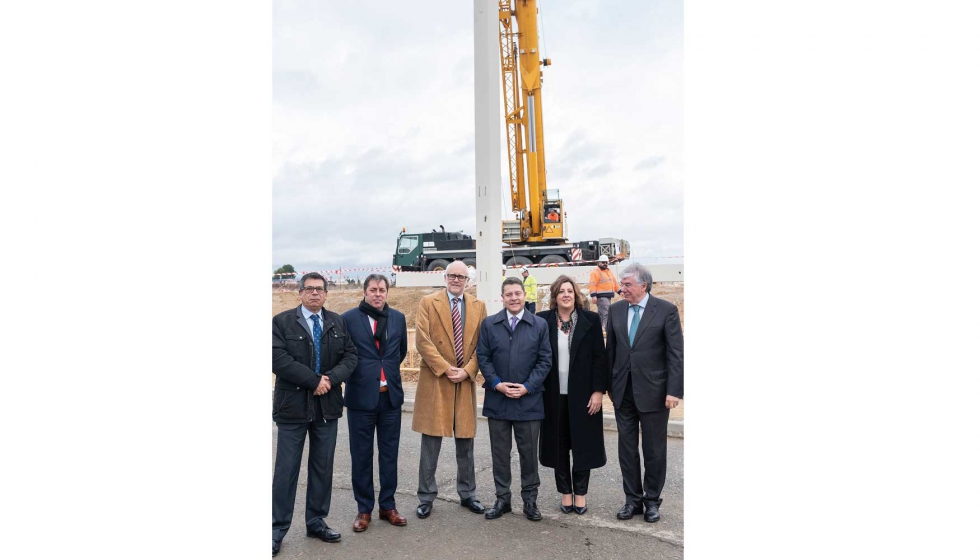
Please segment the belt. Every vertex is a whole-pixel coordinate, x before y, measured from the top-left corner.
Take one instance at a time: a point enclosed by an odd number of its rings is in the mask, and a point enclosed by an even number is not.
[[[388,391],[388,387],[386,386],[380,386],[380,392],[383,393]]]

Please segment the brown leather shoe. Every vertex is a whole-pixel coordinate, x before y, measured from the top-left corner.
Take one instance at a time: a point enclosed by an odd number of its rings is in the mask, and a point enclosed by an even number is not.
[[[365,531],[368,527],[370,523],[372,514],[370,513],[358,513],[353,523],[352,527],[354,532],[361,532]]]
[[[398,513],[397,509],[385,510],[380,508],[379,513],[379,518],[387,520],[391,524],[397,526],[405,526],[407,523],[407,519]]]

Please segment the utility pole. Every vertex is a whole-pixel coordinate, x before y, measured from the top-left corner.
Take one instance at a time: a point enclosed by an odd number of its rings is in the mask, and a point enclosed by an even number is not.
[[[474,64],[475,118],[476,256],[478,272],[477,287],[477,298],[485,302],[489,316],[503,308],[500,292],[502,274],[501,157],[501,117],[500,112],[501,94],[499,50],[499,9],[497,0],[474,0]]]

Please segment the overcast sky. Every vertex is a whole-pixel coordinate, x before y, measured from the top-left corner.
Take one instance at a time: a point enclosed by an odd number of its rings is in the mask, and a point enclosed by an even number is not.
[[[273,3],[273,265],[292,264],[298,271],[390,265],[399,230],[428,231],[441,225],[473,235],[475,229],[474,182],[473,3],[469,0],[343,2],[319,0],[280,0]],[[609,236],[628,239],[635,259],[650,264],[678,261],[660,259],[683,254],[682,67],[683,21],[682,0],[616,1],[539,0],[543,57],[551,57],[553,65],[545,69],[543,96],[548,188],[560,190],[568,216],[566,233],[575,241]],[[505,149],[501,166],[502,188],[507,189]],[[512,219],[508,200],[502,216]]]

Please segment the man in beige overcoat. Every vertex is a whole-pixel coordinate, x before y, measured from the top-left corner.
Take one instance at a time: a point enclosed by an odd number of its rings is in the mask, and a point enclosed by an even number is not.
[[[463,262],[455,261],[448,266],[445,275],[447,289],[421,298],[416,320],[416,344],[421,360],[413,417],[412,430],[422,434],[418,495],[420,502],[416,512],[421,519],[429,517],[437,491],[435,474],[443,437],[454,436],[457,462],[457,490],[463,507],[481,515],[486,510],[476,497],[474,454],[474,440],[476,433],[476,376],[478,369],[476,350],[480,325],[486,314],[485,304],[464,291],[469,279],[467,268]]]

